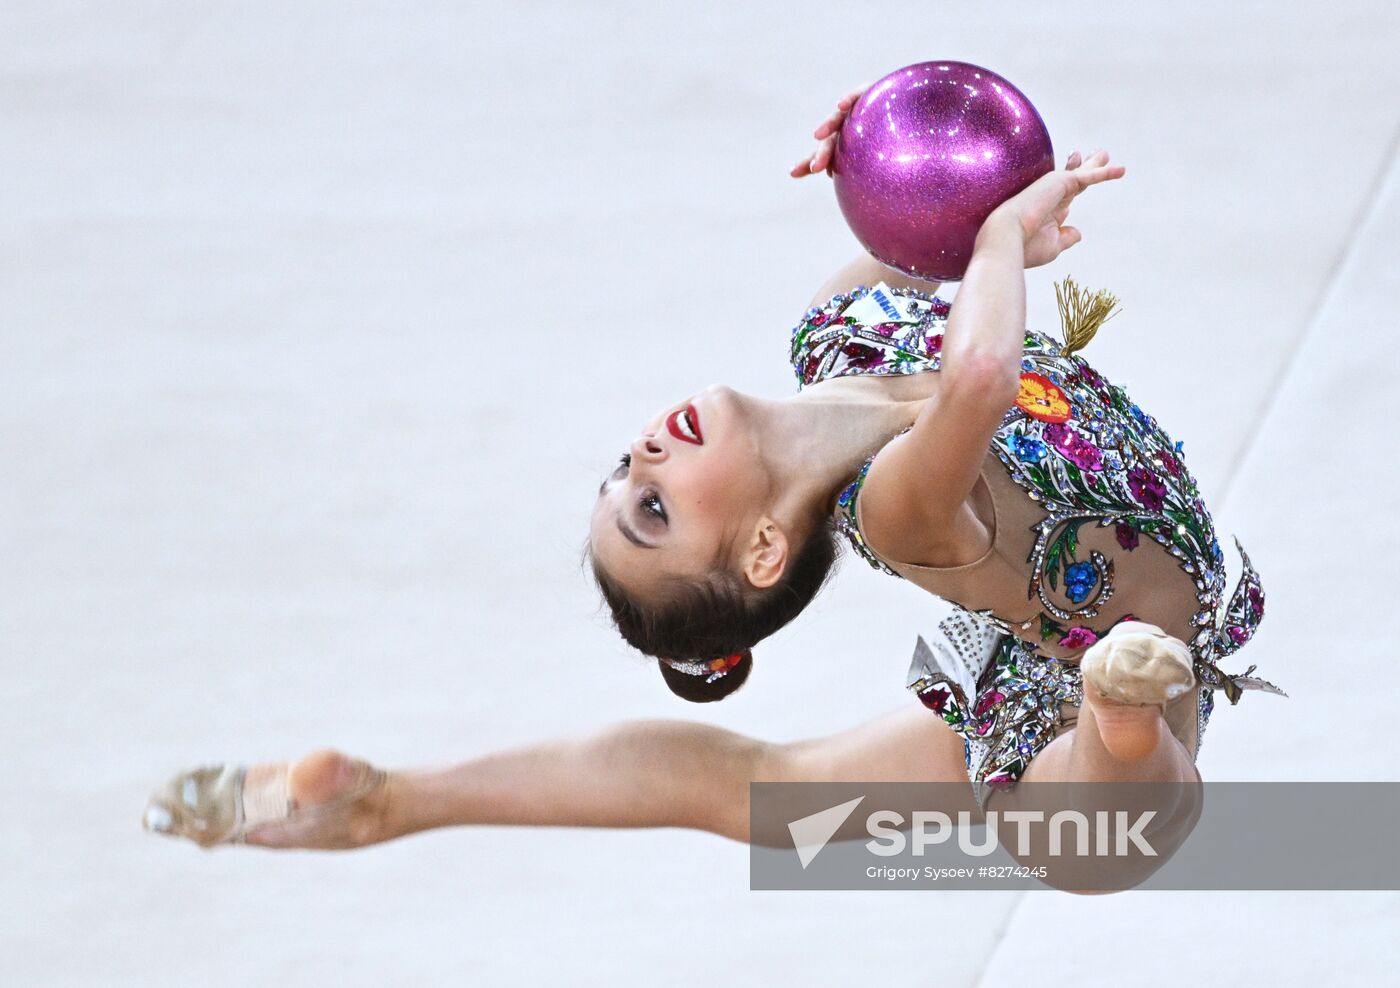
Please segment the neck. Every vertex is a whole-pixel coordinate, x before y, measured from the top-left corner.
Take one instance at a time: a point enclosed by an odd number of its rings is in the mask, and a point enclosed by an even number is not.
[[[828,387],[820,394],[810,390],[784,400],[759,402],[757,410],[765,461],[775,481],[775,504],[780,512],[796,518],[819,503],[829,512],[838,496],[868,458],[914,421],[922,401],[896,402],[861,389],[848,391]]]

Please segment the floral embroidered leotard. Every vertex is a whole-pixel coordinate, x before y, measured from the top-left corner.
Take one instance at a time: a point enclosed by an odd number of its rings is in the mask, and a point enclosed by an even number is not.
[[[1198,681],[1197,740],[1213,707],[1214,690],[1223,690],[1233,704],[1244,689],[1278,690],[1262,680],[1224,673],[1217,663],[1249,641],[1263,615],[1263,586],[1241,547],[1244,574],[1228,599],[1223,556],[1208,512],[1176,442],[1117,385],[1109,383],[1080,357],[1046,335],[1028,331],[1024,344],[1019,393],[992,439],[975,492],[995,517],[992,546],[982,558],[966,566],[935,568],[888,559],[874,552],[861,534],[859,494],[873,456],[839,497],[836,522],[857,553],[878,569],[910,580],[962,608],[943,634],[968,674],[959,677],[946,660],[910,684],[969,744],[969,768],[978,791],[1010,787],[1062,722],[1058,707],[1080,699],[1077,667],[1062,660],[1074,659],[1119,621],[1132,618],[1155,624],[1190,645]],[[791,360],[801,388],[840,376],[937,372],[949,304],[925,293],[881,285],[840,295],[807,312],[792,333]],[[984,645],[981,662],[970,655]]]

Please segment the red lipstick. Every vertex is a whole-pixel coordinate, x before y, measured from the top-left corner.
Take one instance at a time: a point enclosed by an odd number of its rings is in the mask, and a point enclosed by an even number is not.
[[[685,408],[674,411],[666,419],[666,427],[670,434],[681,441],[697,445],[704,445],[697,411],[692,404],[688,404]]]

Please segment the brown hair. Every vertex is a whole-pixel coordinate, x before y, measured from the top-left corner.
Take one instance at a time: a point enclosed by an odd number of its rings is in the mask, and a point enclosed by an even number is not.
[[[646,654],[659,658],[707,661],[715,657],[743,653],[790,622],[814,599],[831,575],[839,549],[831,518],[823,516],[775,585],[761,590],[751,587],[743,575],[719,568],[699,578],[673,581],[665,604],[644,605],[607,574],[590,550],[593,577],[611,611],[614,624],[629,644]],[[743,661],[713,683],[706,684],[705,678],[682,673],[661,663],[663,677],[674,693],[697,703],[721,699],[743,684],[753,664],[749,655]]]

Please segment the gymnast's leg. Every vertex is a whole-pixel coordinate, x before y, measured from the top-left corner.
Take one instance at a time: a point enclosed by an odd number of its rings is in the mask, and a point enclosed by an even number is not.
[[[784,743],[766,742],[706,724],[668,720],[623,721],[582,737],[547,741],[485,755],[446,767],[383,772],[337,751],[322,750],[290,763],[261,763],[243,771],[216,767],[180,773],[154,794],[145,819],[147,828],[208,846],[233,842],[280,848],[345,849],[363,847],[432,828],[476,824],[615,827],[680,827],[704,830],[742,841],[750,841],[749,783],[755,781],[842,782],[897,781],[958,783],[942,788],[947,812],[976,811],[967,782],[961,739],[919,705],[899,710],[836,734]],[[239,779],[258,824],[240,833],[231,777]],[[272,811],[280,801],[287,811],[279,820]]]
[[[995,794],[987,808],[1004,813],[1010,809],[1038,811],[1047,821],[1063,810],[1075,810],[1088,821],[1117,820],[1119,811],[1134,819],[1151,812],[1142,834],[1154,850],[1153,856],[1052,856],[1046,846],[1033,847],[1028,855],[1016,855],[1023,865],[1047,865],[1047,883],[1068,891],[1098,893],[1134,887],[1153,875],[1188,838],[1200,816],[1204,790],[1194,762],[1197,694],[1191,654],[1184,644],[1151,625],[1125,621],[1087,652],[1081,662],[1085,697],[1076,721],[1033,759],[1013,791]]]
[[[1073,729],[1065,732],[1036,756],[1022,779],[1032,781],[1083,782],[1199,782],[1194,760],[1196,737],[1196,693],[1191,654],[1184,644],[1151,625],[1124,621],[1086,653],[1082,661],[1084,700]]]

